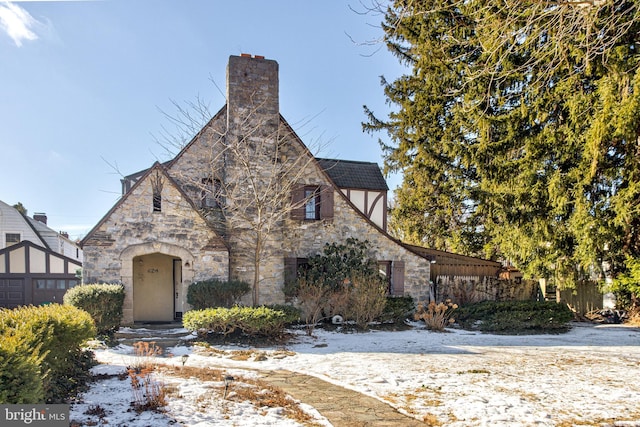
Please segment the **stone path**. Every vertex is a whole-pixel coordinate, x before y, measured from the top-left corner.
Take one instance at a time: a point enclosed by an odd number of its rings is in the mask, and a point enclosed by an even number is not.
[[[400,413],[390,406],[378,400],[355,391],[344,388],[311,376],[284,370],[272,371],[264,371],[260,370],[259,373],[263,381],[281,389],[294,398],[313,407],[324,416],[336,427],[404,427],[425,426],[426,424]],[[131,329],[128,333],[117,332],[116,338],[123,342],[130,343],[142,340],[152,340],[162,347],[176,345],[180,339],[170,334],[157,334],[156,331],[169,329],[173,326],[180,327],[181,325],[143,325],[148,329],[144,330]]]
[[[363,427],[367,426],[384,427],[402,427],[425,426],[426,424],[400,413],[390,406],[374,398],[362,394],[324,381],[315,377],[283,370],[277,371],[260,371],[262,380],[283,390],[294,398],[314,407],[336,427]]]

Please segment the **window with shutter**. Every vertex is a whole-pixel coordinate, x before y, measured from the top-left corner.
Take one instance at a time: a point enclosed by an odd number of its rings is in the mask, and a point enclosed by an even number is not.
[[[304,206],[305,210],[304,220],[316,220],[320,219],[320,206],[321,208],[320,192],[318,187],[305,187],[304,194],[305,202]]]
[[[325,220],[333,220],[334,202],[333,186],[318,186],[298,185],[293,188],[291,200],[292,200],[291,215],[291,219],[313,221],[322,219]]]
[[[378,267],[379,273],[383,279],[385,283],[387,291],[390,295],[393,295],[391,280],[392,274],[391,269],[391,265],[392,265],[391,261],[378,261]]]

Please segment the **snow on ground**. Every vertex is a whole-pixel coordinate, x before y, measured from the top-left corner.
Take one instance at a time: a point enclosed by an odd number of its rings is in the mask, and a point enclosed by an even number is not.
[[[272,347],[256,349],[247,361],[232,357],[247,347],[217,346],[213,348],[178,346],[168,349],[172,356],[158,359],[164,363],[181,364],[181,354],[188,354],[187,366],[224,369],[238,376],[249,376],[254,369],[270,370],[285,369],[314,376],[377,398],[418,419],[425,419],[448,426],[561,426],[640,425],[640,329],[616,325],[595,325],[576,323],[567,334],[516,336],[492,335],[459,330],[442,333],[430,332],[415,322],[412,329],[404,331],[372,331],[364,333],[340,333],[316,329],[312,338],[301,334],[285,348]],[[222,384],[206,384],[196,381],[171,379],[179,390],[180,397],[171,398],[166,414],[128,412],[132,389],[128,381],[110,379],[96,383],[84,397],[84,404],[72,407],[72,419],[81,420],[91,418],[83,414],[91,404],[110,408],[109,424],[134,426],[151,425],[158,427],[175,424],[187,426],[229,425],[299,425],[282,416],[277,409],[271,411],[204,396],[212,387],[221,390]],[[96,351],[97,358],[104,364],[99,369],[122,371],[131,362],[132,347],[122,346]],[[328,424],[316,411],[315,416],[320,424]],[[198,409],[194,402],[206,402],[206,408]]]

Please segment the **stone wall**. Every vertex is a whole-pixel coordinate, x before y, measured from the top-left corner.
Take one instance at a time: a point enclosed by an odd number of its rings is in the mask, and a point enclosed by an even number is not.
[[[227,279],[229,270],[228,251],[224,243],[213,231],[204,220],[167,177],[163,177],[164,184],[162,190],[162,211],[153,212],[152,191],[149,175],[139,181],[93,231],[84,243],[85,261],[83,268],[83,283],[108,282],[120,282],[125,286],[126,294],[124,309],[124,323],[134,322],[133,303],[133,259],[137,256],[155,253],[168,255],[182,260],[182,283],[175,288],[178,298],[176,302],[176,311],[185,311],[189,309],[186,299],[186,290],[191,282],[214,277]]]
[[[157,252],[182,260],[183,282],[178,291],[177,311],[188,309],[185,299],[187,286],[193,281],[215,277],[241,280],[254,284],[256,248],[260,244],[259,304],[284,303],[285,258],[305,258],[322,252],[324,244],[343,241],[350,237],[369,241],[373,257],[380,261],[391,261],[395,272],[404,269],[404,293],[422,301],[429,293],[430,262],[403,247],[372,223],[352,205],[344,194],[336,188],[315,160],[313,155],[279,114],[278,87],[278,63],[260,57],[230,57],[228,72],[227,93],[228,103],[169,165],[163,180],[161,212],[153,212],[153,192],[151,181],[163,169],[157,165],[133,187],[88,237],[85,242],[85,281],[121,281],[126,287],[125,322],[134,321],[132,288],[134,280],[132,264],[134,257]],[[320,210],[328,216],[318,220],[302,220],[292,214],[292,194],[304,184],[322,189],[321,198],[330,196]],[[220,212],[203,212],[201,204],[203,179],[221,179],[225,200]],[[246,296],[244,303],[251,303],[251,296]],[[327,206],[334,206],[328,214]]]

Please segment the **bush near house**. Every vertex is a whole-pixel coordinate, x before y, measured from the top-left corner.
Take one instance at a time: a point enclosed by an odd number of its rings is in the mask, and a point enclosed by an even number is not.
[[[0,354],[0,393],[1,403],[41,403],[43,400],[48,403],[60,403],[75,395],[90,377],[89,370],[93,363],[92,353],[84,351],[80,346],[95,335],[94,322],[88,313],[80,309],[66,305],[52,304],[45,306],[30,306],[9,310],[0,310],[0,339],[3,344]],[[39,383],[34,383],[34,374],[39,379]],[[25,376],[18,377],[19,372]]]
[[[384,322],[392,322],[394,323],[401,322],[408,318],[411,318],[416,308],[414,300],[411,296],[387,296],[385,306],[380,318]]]
[[[371,256],[368,242],[349,237],[343,244],[334,243],[325,245],[323,253],[314,256],[309,259],[304,271],[301,271],[295,286],[289,290],[297,299],[297,304],[301,308],[307,324],[307,330],[310,334],[316,322],[322,318],[340,315],[347,321],[353,321],[359,328],[364,328],[371,322],[381,318],[386,302],[386,285],[379,273],[377,263]]]
[[[44,398],[43,382],[41,378],[41,365],[45,355],[37,348],[31,348],[24,334],[14,335],[4,332],[0,337],[2,344],[0,348],[0,404],[33,404],[43,402]]]
[[[458,309],[458,305],[451,302],[451,300],[447,300],[444,302],[436,303],[435,301],[431,301],[428,303],[420,303],[414,315],[414,319],[424,321],[427,329],[438,332],[443,332],[445,328],[455,322],[454,315],[454,311]]]
[[[119,327],[121,323],[123,315],[123,306],[125,294],[124,287],[118,284],[86,284],[69,289],[64,296],[64,303],[81,309],[89,313],[94,321],[98,335],[103,335],[112,336]]]
[[[201,335],[209,333],[217,333],[226,336],[235,332],[239,332],[247,335],[274,338],[283,335],[289,317],[284,311],[272,309],[263,306],[259,307],[236,307],[229,308],[221,307],[187,311],[183,317],[183,324],[186,329],[196,332]]]
[[[456,323],[465,329],[480,330],[484,332],[503,334],[564,333],[569,329],[568,323],[572,320],[574,316],[570,309],[564,304],[553,302],[523,301],[505,301],[501,302],[491,301],[486,301],[459,307],[455,316]]]
[[[189,287],[187,293],[187,301],[194,309],[198,310],[215,307],[224,307],[231,308],[244,295],[248,293],[251,289],[248,283],[234,280],[230,281],[224,281],[217,279],[211,279],[192,283]]]

